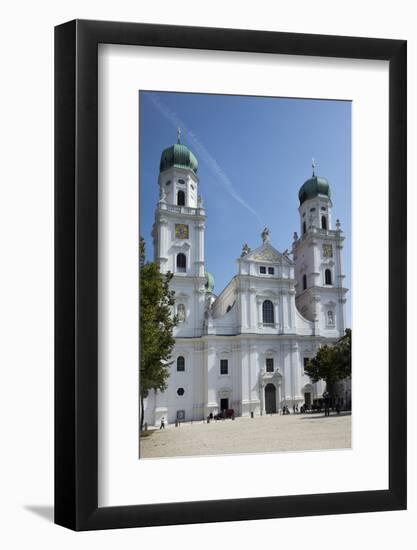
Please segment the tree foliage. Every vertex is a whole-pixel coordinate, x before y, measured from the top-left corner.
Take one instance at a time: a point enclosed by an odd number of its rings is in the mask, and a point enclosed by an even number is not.
[[[305,367],[304,371],[311,379],[313,383],[323,380],[326,382],[327,390],[330,391],[335,382],[351,377],[351,329],[346,329],[345,335],[341,338],[333,345],[324,345],[319,348],[315,357],[310,360]]]
[[[163,391],[167,388],[167,381],[170,374],[170,358],[175,342],[173,335],[173,330],[177,323],[177,318],[171,314],[175,301],[174,291],[170,290],[169,283],[172,278],[172,273],[161,274],[157,262],[145,262],[145,243],[141,236],[140,243],[140,386],[141,408],[141,429],[143,425],[143,399],[147,397],[150,390]]]

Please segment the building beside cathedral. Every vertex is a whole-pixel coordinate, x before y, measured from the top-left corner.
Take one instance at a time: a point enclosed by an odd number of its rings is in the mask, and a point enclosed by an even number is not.
[[[336,342],[344,334],[346,293],[342,260],[344,237],[339,220],[333,223],[330,187],[327,179],[313,175],[299,189],[299,233],[295,232],[290,252],[280,252],[273,246],[268,228],[263,229],[258,247],[252,250],[245,243],[236,261],[237,273],[219,294],[214,293],[214,277],[206,270],[204,249],[206,212],[202,198],[199,194],[198,165],[196,157],[179,139],[177,143],[162,152],[159,177],[160,198],[156,208],[152,234],[155,260],[163,273],[173,272],[171,287],[175,292],[175,312],[180,320],[174,334],[176,340],[167,391],[150,394],[145,401],[145,421],[150,425],[159,425],[163,417],[166,422],[200,420],[226,409],[233,409],[236,416],[260,415],[278,412],[286,404],[291,410],[294,405],[311,404],[322,397],[325,387],[324,381],[313,384],[304,371],[305,362],[315,355],[319,346]],[[349,399],[348,394],[340,399]]]

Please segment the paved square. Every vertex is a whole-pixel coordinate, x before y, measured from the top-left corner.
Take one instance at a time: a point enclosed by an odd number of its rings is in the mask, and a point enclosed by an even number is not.
[[[351,414],[334,415],[327,417],[321,415],[272,415],[252,418],[244,417],[218,421],[185,423],[178,427],[170,425],[164,430],[153,430],[148,437],[142,437],[140,441],[140,458],[157,458],[187,456],[274,452],[351,448]]]

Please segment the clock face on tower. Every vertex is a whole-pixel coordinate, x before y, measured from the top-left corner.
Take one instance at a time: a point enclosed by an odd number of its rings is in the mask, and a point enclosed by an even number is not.
[[[189,237],[189,226],[185,224],[175,224],[175,237],[178,239],[188,239]]]
[[[329,258],[333,256],[332,244],[323,244],[323,256]]]

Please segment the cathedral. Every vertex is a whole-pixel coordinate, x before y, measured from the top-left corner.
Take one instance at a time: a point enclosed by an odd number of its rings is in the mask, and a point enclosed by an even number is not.
[[[252,250],[245,243],[236,262],[236,274],[219,294],[214,293],[214,276],[205,269],[204,249],[206,212],[198,188],[198,161],[189,148],[182,144],[179,131],[177,143],[162,151],[158,183],[160,191],[152,233],[155,260],[163,273],[172,272],[171,288],[175,291],[175,312],[180,322],[174,330],[175,342],[167,391],[150,393],[144,404],[145,422],[150,425],[198,420],[232,409],[235,416],[252,416],[276,413],[284,408],[312,404],[322,397],[325,387],[324,382],[313,383],[304,373],[304,366],[322,344],[333,344],[344,334],[346,293],[342,260],[344,238],[339,219],[333,225],[330,186],[326,179],[313,174],[299,189],[299,234],[295,231],[290,251],[280,252],[272,245],[268,228],[262,230],[258,247]]]

